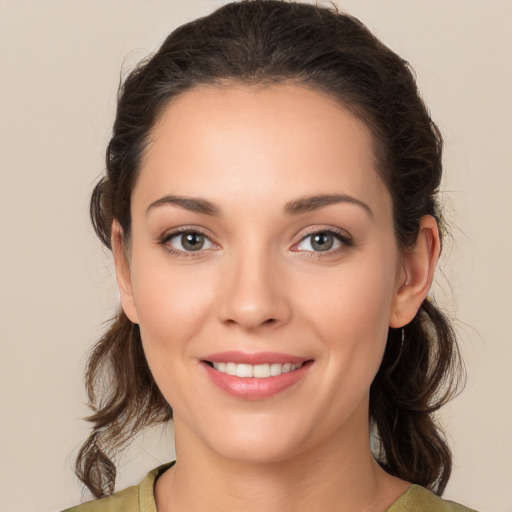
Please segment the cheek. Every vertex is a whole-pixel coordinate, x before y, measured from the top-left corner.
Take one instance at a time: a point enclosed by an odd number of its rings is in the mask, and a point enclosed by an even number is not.
[[[175,267],[169,264],[165,255],[158,254],[149,259],[141,257],[137,261],[135,253],[132,277],[133,294],[141,328],[155,339],[161,338],[167,343],[187,336],[187,332],[199,328],[211,301],[212,292],[210,282],[203,272],[192,266]]]
[[[157,255],[149,258],[146,252],[139,256],[134,250],[132,260],[132,286],[135,305],[137,312],[143,347],[149,366],[158,386],[162,391],[167,401],[173,405],[177,398],[172,394],[176,387],[173,383],[186,377],[184,366],[180,362],[193,357],[194,342],[199,338],[211,308],[212,298],[212,290],[211,281],[193,266],[173,267],[166,260],[166,255]]]
[[[390,265],[383,264],[376,258],[368,265],[362,262],[358,265],[351,265],[333,272],[322,274],[318,272],[310,276],[307,282],[303,281],[299,285],[301,289],[295,294],[303,296],[311,317],[318,320],[314,321],[328,329],[330,325],[334,330],[341,329],[340,332],[349,330],[355,334],[359,333],[362,338],[376,331],[387,332],[389,321],[389,315],[393,301],[395,284],[394,274]]]
[[[315,337],[323,340],[324,349],[329,352],[329,361],[333,372],[342,370],[348,378],[370,384],[380,365],[387,340],[390,313],[394,296],[396,259],[377,253],[371,258],[365,259],[324,275],[319,274],[313,276],[309,286],[302,282],[300,295],[304,297],[304,306],[300,315],[316,330]]]

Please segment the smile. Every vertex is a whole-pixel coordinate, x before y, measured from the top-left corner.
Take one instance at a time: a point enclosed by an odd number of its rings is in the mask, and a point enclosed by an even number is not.
[[[294,371],[302,367],[303,363],[299,363],[295,364],[291,363],[276,363],[268,364],[270,363],[253,365],[249,364],[238,364],[234,362],[211,362],[212,365],[215,370],[228,375],[244,378],[267,378]]]
[[[309,373],[315,360],[288,354],[282,354],[270,352],[248,353],[237,351],[229,351],[215,354],[211,354],[200,360],[202,367],[213,384],[222,391],[234,397],[244,400],[262,400],[267,399],[299,384]]]

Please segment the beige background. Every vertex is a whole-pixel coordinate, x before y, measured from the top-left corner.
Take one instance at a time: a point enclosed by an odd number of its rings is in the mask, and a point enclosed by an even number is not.
[[[210,11],[216,0],[0,0],[0,304],[1,326],[0,365],[0,512],[54,511],[79,502],[81,492],[70,468],[75,451],[86,432],[81,378],[86,351],[115,307],[117,299],[110,260],[93,237],[87,215],[87,203],[92,184],[103,168],[103,155],[111,126],[121,65],[127,68],[157,46],[172,27]],[[453,305],[469,375],[466,392],[442,413],[455,455],[455,468],[446,496],[484,511],[512,512],[512,412],[511,408],[512,286],[512,128],[512,1],[500,0],[341,0],[337,3],[363,20],[377,35],[414,65],[422,92],[446,138],[446,178],[443,188],[455,240],[441,265],[446,278],[439,274],[438,290],[441,300]],[[172,457],[168,433],[156,429],[121,460],[120,487],[139,480],[150,468]]]

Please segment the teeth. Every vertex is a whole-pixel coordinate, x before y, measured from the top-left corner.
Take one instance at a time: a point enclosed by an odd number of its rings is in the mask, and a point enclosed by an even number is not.
[[[270,376],[271,375],[270,370],[270,365],[268,364],[262,364],[260,365],[255,365],[253,368],[253,376],[259,378],[266,378]]]
[[[253,377],[253,368],[251,365],[245,364],[238,364],[237,367],[236,371],[236,375],[239,377]]]
[[[271,364],[270,367],[270,375],[274,376],[279,375],[282,373],[283,365],[278,363],[276,364]]]
[[[229,374],[230,375],[236,376],[237,372],[237,365],[234,363],[224,363],[226,366],[225,373]]]
[[[213,362],[213,367],[220,372],[230,375],[245,378],[255,377],[258,378],[267,378],[273,376],[277,376],[297,369],[302,367],[302,363],[296,364],[287,363],[283,364],[279,363],[254,365],[246,364],[240,364],[229,362]]]

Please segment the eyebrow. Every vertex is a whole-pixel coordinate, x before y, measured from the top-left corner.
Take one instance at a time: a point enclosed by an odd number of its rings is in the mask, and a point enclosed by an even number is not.
[[[186,197],[173,195],[166,195],[150,204],[146,211],[146,215],[154,208],[168,204],[175,205],[192,212],[213,216],[217,216],[220,215],[220,209],[208,200],[190,197]]]
[[[363,208],[373,219],[374,215],[370,207],[365,203],[360,200],[345,194],[324,194],[305,197],[287,203],[285,207],[285,212],[292,215],[300,214],[317,210],[330,205],[340,203],[347,203],[354,204]]]
[[[373,218],[373,212],[367,204],[351,196],[344,194],[320,194],[322,195],[307,196],[287,203],[284,209],[285,213],[292,215],[297,215],[317,210],[333,204],[344,203],[354,204],[362,208]],[[150,204],[146,211],[146,215],[153,209],[157,207],[169,204],[177,206],[192,212],[213,216],[219,216],[221,212],[218,207],[208,200],[190,197],[171,195],[166,195]]]

